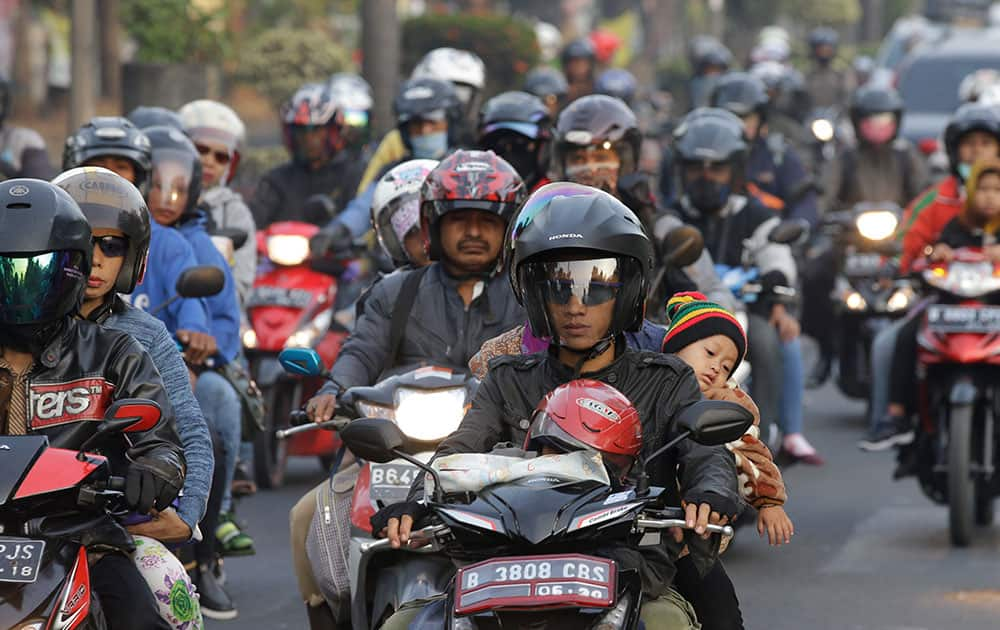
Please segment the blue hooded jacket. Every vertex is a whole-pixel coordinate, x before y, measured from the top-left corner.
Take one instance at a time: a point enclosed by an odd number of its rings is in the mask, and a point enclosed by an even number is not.
[[[184,270],[199,264],[194,251],[185,238],[176,231],[151,222],[151,239],[145,276],[142,283],[137,285],[133,293],[123,297],[134,306],[144,311],[151,311],[174,295],[177,278]],[[208,312],[204,300],[196,298],[179,299],[155,315],[162,321],[171,335],[176,335],[177,330],[187,330],[206,334],[210,333]]]
[[[225,283],[221,292],[203,299],[208,309],[210,333],[215,338],[218,348],[216,359],[217,365],[223,365],[236,358],[240,350],[240,308],[234,279],[227,261],[214,245],[205,227],[207,218],[203,211],[198,210],[194,213],[183,217],[176,225],[177,230],[191,245],[199,265],[210,265],[220,268],[225,276]]]

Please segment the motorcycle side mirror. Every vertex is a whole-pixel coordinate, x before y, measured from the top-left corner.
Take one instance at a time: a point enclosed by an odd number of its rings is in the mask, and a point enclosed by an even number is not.
[[[692,264],[698,260],[704,250],[704,241],[701,232],[693,226],[684,225],[669,232],[665,237],[663,243],[663,252],[662,261],[665,266],[678,267],[684,267]]]
[[[162,411],[159,405],[154,401],[143,399],[130,399],[118,399],[107,410],[103,420],[97,429],[79,448],[77,458],[81,460],[85,459],[85,452],[110,434],[117,433],[130,433],[147,431],[155,427],[162,417]]]
[[[398,458],[403,459],[431,475],[435,482],[434,497],[437,502],[443,501],[442,485],[437,471],[427,464],[403,451],[408,439],[396,423],[388,419],[371,417],[354,420],[338,431],[339,435],[349,450],[359,458],[377,463],[386,463]]]
[[[726,401],[702,400],[691,405],[679,413],[676,419],[678,428],[689,433],[690,438],[702,445],[721,445],[740,438],[752,425],[754,420],[752,413],[736,403]]]
[[[327,376],[327,370],[319,354],[314,349],[297,347],[283,349],[278,356],[278,360],[284,370],[290,374],[301,376],[309,376],[318,377]]]
[[[217,267],[210,265],[200,265],[186,269],[181,273],[176,282],[175,289],[178,295],[183,298],[200,298],[212,296],[221,292],[225,284],[225,273]]]
[[[303,216],[307,222],[317,225],[324,225],[336,216],[336,209],[332,200],[329,195],[323,194],[315,194],[306,199],[303,206]]]
[[[234,249],[240,249],[246,244],[249,235],[246,231],[236,228],[222,228],[212,232],[211,236],[217,236],[229,239],[232,242]]]
[[[768,239],[771,243],[784,244],[791,244],[804,239],[809,234],[809,223],[802,219],[791,219],[780,222],[769,234]]]

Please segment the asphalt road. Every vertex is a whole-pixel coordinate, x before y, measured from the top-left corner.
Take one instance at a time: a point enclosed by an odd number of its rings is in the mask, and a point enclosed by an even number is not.
[[[749,527],[743,530],[723,559],[738,591],[747,628],[858,630],[983,630],[1000,628],[1000,526],[982,531],[972,547],[953,550],[948,543],[946,511],[923,497],[914,480],[891,482],[892,456],[862,453],[854,446],[863,429],[861,404],[844,399],[832,386],[807,394],[807,434],[828,460],[824,467],[794,466],[784,471],[790,499],[787,508],[797,528],[791,546],[770,549]],[[303,607],[298,598],[288,550],[287,511],[300,495],[321,478],[317,462],[305,459],[294,462],[288,486],[280,490],[260,493],[243,501],[237,509],[249,522],[259,550],[257,556],[227,561],[230,591],[239,606],[239,618],[230,622],[208,622],[208,628],[307,629]]]

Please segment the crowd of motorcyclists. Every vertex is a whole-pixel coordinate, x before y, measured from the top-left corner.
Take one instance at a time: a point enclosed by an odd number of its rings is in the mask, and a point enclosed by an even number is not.
[[[641,619],[654,628],[741,628],[739,602],[707,527],[736,522],[744,511],[757,510],[757,529],[774,544],[788,543],[793,532],[778,464],[824,465],[808,438],[804,391],[849,368],[837,347],[854,334],[841,323],[844,310],[857,310],[841,285],[847,260],[832,218],[868,203],[894,208],[874,282],[890,283],[926,260],[948,264],[960,248],[980,249],[991,263],[1000,261],[1000,79],[978,72],[942,135],[949,173],[934,183],[925,156],[898,134],[906,107],[892,85],[868,82],[866,63],[839,68],[837,31],[818,27],[807,38],[812,67],[804,74],[792,67],[788,32],[773,26],[762,31],[743,71],[723,43],[701,35],[690,41],[691,78],[684,94],[675,94],[667,133],[638,116],[657,97],[626,70],[600,67],[592,40],[568,42],[556,67],[530,70],[521,86],[487,98],[485,64],[472,52],[443,47],[430,51],[400,85],[393,104],[396,126],[382,138],[370,138],[371,89],[359,76],[344,73],[298,88],[279,112],[288,160],[260,177],[247,201],[231,188],[248,141],[244,122],[224,103],[198,99],[176,110],[142,106],[125,117],[95,117],[67,137],[58,176],[36,133],[6,123],[10,86],[0,90],[0,285],[0,419],[6,435],[42,434],[67,449],[83,444],[112,400],[152,399],[164,412],[157,426],[100,448],[122,468],[127,502],[141,517],[126,526],[139,544],[133,550],[103,550],[91,560],[91,579],[110,628],[201,628],[201,617],[236,618],[223,557],[255,554],[252,525],[239,519],[234,488],[253,453],[247,428],[254,397],[243,340],[259,271],[270,265],[256,234],[284,221],[310,224],[309,257],[363,260],[352,277],[350,330],[318,393],[300,402],[310,421],[326,424],[344,415],[366,416],[352,392],[426,365],[474,375],[480,383],[457,430],[430,447],[435,459],[460,453],[489,453],[499,442],[555,454],[585,449],[631,458],[619,482],[680,433],[672,418],[701,398],[734,401],[757,419],[737,445],[683,443],[645,470],[696,535],[677,532],[641,550],[614,540],[594,552],[637,574],[643,599]],[[870,371],[869,433],[859,444],[866,451],[902,447],[897,476],[912,475],[918,328],[928,303],[907,292],[896,318],[873,332],[861,360]],[[318,578],[320,561],[351,563],[309,555],[307,541],[331,480],[323,480],[290,511],[291,551],[302,599],[313,630],[350,627],[352,592],[334,592]],[[607,418],[636,412],[631,447],[555,413],[555,389],[585,382]],[[429,514],[421,472],[405,500],[372,510],[370,532],[404,549]],[[67,391],[85,380],[93,407],[55,413],[36,400],[41,392]],[[385,628],[406,628],[415,619],[431,619],[441,598],[381,610]],[[185,277],[217,269],[213,290],[182,296]],[[819,355],[811,371],[803,361],[802,334],[817,341]],[[354,459],[340,452],[335,461],[343,472]],[[333,516],[349,532],[351,515]],[[161,595],[164,582],[183,586]],[[357,475],[337,478],[353,488]]]

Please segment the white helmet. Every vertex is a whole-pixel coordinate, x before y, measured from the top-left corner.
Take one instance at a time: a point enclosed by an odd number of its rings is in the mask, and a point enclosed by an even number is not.
[[[473,52],[446,47],[430,50],[416,66],[411,74],[411,78],[431,78],[449,81],[455,85],[459,97],[466,106],[471,103],[476,92],[481,91],[485,86],[485,66],[481,58]]]
[[[967,75],[961,82],[959,88],[959,95],[960,101],[964,103],[971,102],[978,102],[981,96],[986,89],[991,86],[1000,83],[1000,74],[995,69],[989,68],[982,68]]]
[[[240,149],[245,142],[246,134],[245,125],[233,109],[222,103],[205,99],[201,99],[186,104],[178,110],[184,132],[196,143],[200,140],[218,142],[224,145],[229,149],[232,159],[223,179],[224,184],[229,182],[235,174],[240,160]]]
[[[535,32],[540,51],[540,60],[543,64],[551,62],[558,57],[562,48],[563,40],[561,32],[557,27],[550,23],[540,21],[535,24]]]
[[[398,266],[411,262],[404,246],[403,242],[407,234],[420,226],[420,190],[425,178],[438,164],[438,160],[417,159],[404,162],[391,169],[379,179],[374,190],[372,206],[372,223],[379,242],[383,249]]]
[[[372,88],[360,75],[346,72],[332,74],[329,80],[329,88],[334,97],[345,110],[364,111],[370,111],[373,105]]]

